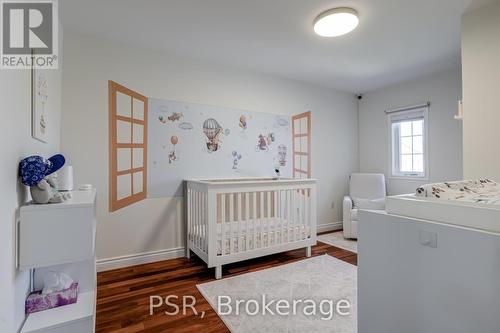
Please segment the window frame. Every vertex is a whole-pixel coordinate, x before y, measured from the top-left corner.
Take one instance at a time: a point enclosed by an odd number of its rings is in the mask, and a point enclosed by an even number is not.
[[[387,117],[389,153],[389,178],[394,179],[402,179],[409,180],[413,179],[418,180],[428,180],[430,171],[429,168],[429,151],[428,147],[429,139],[429,115],[428,117],[429,107],[420,107],[402,111],[388,112]],[[401,155],[399,144],[401,137],[399,134],[396,141],[393,127],[394,123],[419,120],[419,119],[423,120],[422,136],[423,142],[423,172],[401,172],[399,162]]]
[[[109,103],[108,107],[109,119],[109,212],[113,212],[137,202],[144,200],[147,196],[147,157],[148,135],[148,98],[132,90],[113,81],[108,80],[108,93]],[[120,93],[130,98],[130,117],[123,116],[118,114],[117,105],[117,94]],[[119,199],[118,196],[118,177],[130,175],[131,186],[130,195]],[[130,123],[131,129],[129,143],[118,143],[118,131],[117,127],[118,121]],[[126,148],[131,150],[130,163],[130,168],[120,171],[118,169],[118,149]],[[143,148],[142,161],[142,166],[134,168],[134,163],[133,152],[134,148]],[[134,99],[143,103],[143,120],[134,117]],[[142,143],[133,143],[134,133],[134,124],[142,125]],[[134,174],[142,172],[142,191],[135,193],[134,184]]]
[[[299,179],[303,179],[302,176],[305,176],[307,178],[311,178],[311,111],[306,112],[292,116],[292,178]],[[296,160],[297,156],[304,156],[307,160],[307,164],[304,166],[300,165],[300,166],[297,165]],[[307,141],[306,147],[300,147],[300,150],[296,145],[296,140],[304,137]],[[304,118],[306,125],[305,131],[301,128],[301,124],[298,128],[296,125],[296,121],[298,121],[300,125]]]

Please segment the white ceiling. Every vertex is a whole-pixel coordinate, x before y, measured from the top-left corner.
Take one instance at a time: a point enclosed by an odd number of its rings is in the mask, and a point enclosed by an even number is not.
[[[161,49],[181,55],[307,82],[327,87],[353,92],[364,92],[413,78],[460,65],[460,18],[465,11],[483,5],[491,0],[268,0],[63,0],[61,4],[63,27],[151,48]],[[359,11],[360,24],[354,32],[341,37],[327,39],[314,35],[311,22],[321,11],[338,6],[350,6]]]

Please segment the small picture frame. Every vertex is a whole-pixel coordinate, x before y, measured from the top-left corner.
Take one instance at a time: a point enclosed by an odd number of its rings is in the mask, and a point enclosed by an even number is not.
[[[34,65],[32,65],[31,70],[31,118],[32,122],[31,126],[33,138],[45,143],[48,143],[48,137],[50,102],[50,87],[47,74],[47,70],[36,69]],[[32,60],[35,53],[32,49]]]

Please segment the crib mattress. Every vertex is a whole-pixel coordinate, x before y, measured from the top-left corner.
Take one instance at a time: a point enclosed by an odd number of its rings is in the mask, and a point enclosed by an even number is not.
[[[245,221],[239,222],[226,223],[224,233],[224,237],[221,237],[222,233],[222,228],[221,223],[217,223],[217,254],[221,256],[223,247],[225,254],[245,251],[265,247],[277,245],[295,240],[304,240],[310,237],[311,233],[311,228],[307,225],[287,225],[287,220],[273,219],[269,221],[268,225],[256,223],[254,228],[253,222],[248,222],[247,226]],[[205,225],[200,225],[195,230],[195,234],[190,237],[191,241],[196,242],[203,239],[207,232]],[[239,224],[240,230],[237,229]],[[231,230],[231,223],[232,225],[232,233]]]

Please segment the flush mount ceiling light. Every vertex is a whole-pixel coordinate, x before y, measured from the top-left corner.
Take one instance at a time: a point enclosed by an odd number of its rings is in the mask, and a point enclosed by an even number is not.
[[[333,37],[340,36],[346,34],[350,32],[356,28],[359,22],[357,11],[351,8],[343,7],[339,7],[328,10],[320,14],[314,21],[314,30],[317,35],[324,37]]]

